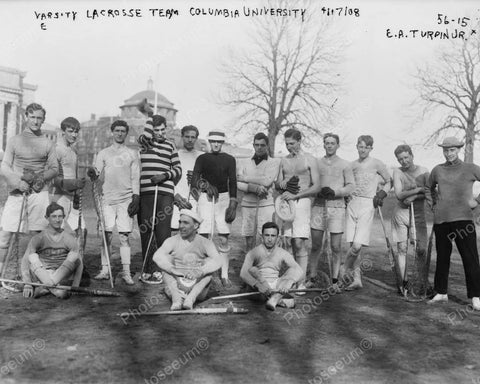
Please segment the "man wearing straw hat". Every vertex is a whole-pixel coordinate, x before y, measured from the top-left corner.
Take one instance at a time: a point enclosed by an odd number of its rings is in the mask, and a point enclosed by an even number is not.
[[[407,276],[406,263],[409,235],[415,227],[415,234],[416,244],[414,245],[415,259],[417,263],[417,275],[415,279],[417,284],[416,293],[423,294],[427,287],[422,286],[425,274],[426,258],[427,236],[427,230],[425,214],[425,199],[431,199],[430,191],[425,188],[429,175],[427,168],[414,164],[414,159],[412,150],[409,145],[400,145],[393,151],[401,167],[393,169],[393,186],[397,201],[391,218],[392,236],[393,241],[397,243],[397,253],[399,272],[403,285],[400,289],[404,294],[407,287]]]
[[[261,235],[261,229],[264,223],[272,221],[275,210],[272,193],[274,182],[278,174],[279,160],[269,157],[268,150],[269,138],[263,133],[258,133],[254,136],[253,145],[255,153],[253,157],[239,164],[237,175],[237,186],[244,194],[241,205],[242,207],[242,236],[245,236],[247,252],[256,246],[256,239],[257,233]]]
[[[163,277],[166,285],[165,294],[172,300],[171,310],[192,309],[195,303],[206,299],[213,272],[221,268],[222,260],[213,242],[197,234],[202,219],[195,211],[185,209],[180,211],[179,228],[179,233],[165,240],[162,246],[154,253],[153,260],[163,272]]]
[[[225,140],[225,132],[211,131],[208,136],[211,152],[202,154],[197,158],[192,176],[191,193],[198,202],[198,211],[202,220],[199,231],[202,236],[212,235],[216,226],[220,241],[219,251],[223,259],[221,274],[222,283],[229,288],[231,284],[228,275],[230,248],[228,242],[230,231],[230,225],[236,217],[237,199],[236,161],[234,157],[221,151]]]
[[[438,165],[433,168],[428,181],[428,186],[432,193],[433,199],[434,227],[437,258],[434,282],[434,289],[436,294],[429,303],[434,304],[448,301],[448,279],[452,246],[454,240],[462,260],[465,273],[468,298],[472,299],[473,310],[480,310],[480,267],[476,239],[476,231],[472,211],[480,202],[480,195],[475,200],[472,195],[472,189],[474,181],[480,181],[480,167],[474,164],[462,162],[458,157],[460,150],[464,144],[455,137],[446,137],[440,145],[442,149],[446,162]]]

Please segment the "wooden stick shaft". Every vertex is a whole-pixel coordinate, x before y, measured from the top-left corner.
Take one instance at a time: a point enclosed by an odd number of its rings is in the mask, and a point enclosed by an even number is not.
[[[211,297],[210,300],[218,300],[229,299],[245,297],[258,295],[262,293],[257,291],[253,292],[249,292],[222,296]],[[288,293],[305,292],[322,292],[327,290],[323,288],[306,288],[304,289],[292,289],[288,290]],[[280,291],[276,290],[272,290],[271,293],[281,293]]]
[[[247,309],[243,308],[199,308],[195,309],[189,310],[167,311],[148,312],[136,314],[136,316],[145,316],[168,315],[184,315],[207,314],[245,314],[249,312]],[[126,317],[130,316],[130,313],[126,312],[118,314],[121,317]]]

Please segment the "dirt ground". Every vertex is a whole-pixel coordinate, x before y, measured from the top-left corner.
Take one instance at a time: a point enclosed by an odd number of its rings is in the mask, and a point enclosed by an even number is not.
[[[1,292],[0,340],[0,383],[158,383],[163,381],[186,383],[480,383],[480,315],[473,313],[467,305],[462,265],[459,256],[454,253],[450,276],[450,291],[453,296],[448,304],[431,307],[425,303],[406,302],[393,291],[365,282],[362,291],[332,295],[312,293],[297,299],[296,309],[278,309],[274,312],[267,311],[262,304],[245,299],[235,301],[234,305],[250,309],[246,315],[185,315],[140,317],[137,313],[168,309],[169,303],[162,294],[163,286],[145,286],[138,283],[133,288],[127,287],[118,279],[115,288],[124,295],[117,298],[74,296],[65,301],[49,296],[38,299],[23,299],[21,295]],[[375,221],[371,247],[364,252],[365,266],[370,267],[365,276],[393,286],[394,282],[387,259],[385,243],[380,223]],[[93,275],[98,269],[101,239],[96,235],[93,212],[90,208],[87,212],[90,235],[88,239],[86,257],[87,270]],[[235,285],[229,292],[237,292],[240,286],[238,275],[244,255],[244,241],[240,236],[240,220],[236,219],[233,228],[232,274]],[[141,269],[139,237],[133,240],[133,272]],[[121,269],[116,247],[113,262],[115,274]],[[92,282],[91,286],[109,288],[106,282]],[[226,302],[216,304],[209,300],[203,306],[225,306]],[[123,320],[116,314],[129,311],[131,315]],[[436,257],[433,252],[431,281]],[[384,212],[391,212],[389,200]]]

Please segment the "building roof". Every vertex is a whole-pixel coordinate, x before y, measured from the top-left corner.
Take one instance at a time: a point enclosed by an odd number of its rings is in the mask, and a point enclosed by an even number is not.
[[[155,101],[155,92],[152,90],[145,90],[135,94],[129,98],[124,101],[124,105],[119,108],[130,106],[135,106],[142,102],[146,98],[149,103],[153,106]],[[157,92],[157,106],[175,110],[174,104],[170,101],[164,96]]]

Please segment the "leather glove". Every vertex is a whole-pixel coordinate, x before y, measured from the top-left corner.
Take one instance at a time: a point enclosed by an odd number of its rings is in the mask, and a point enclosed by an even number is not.
[[[97,172],[96,171],[94,167],[89,167],[87,171],[87,175],[90,179],[92,182],[97,180],[98,178]]]
[[[377,192],[373,199],[373,204],[374,208],[375,208],[383,206],[383,201],[387,194],[384,190],[381,190]]]
[[[150,179],[153,184],[157,185],[162,183],[167,180],[168,177],[167,174],[163,173],[159,174],[154,176]]]
[[[79,210],[80,206],[80,195],[76,194],[75,194],[73,198],[73,204],[72,202],[73,209],[78,210]]]
[[[133,217],[134,216],[138,213],[140,205],[140,199],[139,195],[135,194],[133,194],[131,203],[129,204],[127,210],[129,217]]]
[[[335,191],[329,187],[323,187],[320,192],[320,195],[324,198],[330,200],[331,200],[335,198]]]
[[[297,176],[293,176],[287,181],[286,186],[286,190],[291,193],[293,194],[297,194],[300,190],[300,188],[298,184],[299,179]]]
[[[41,192],[43,189],[45,185],[45,182],[43,177],[43,173],[37,173],[39,174],[35,174],[35,176],[31,185],[32,190],[37,193]]]
[[[192,209],[192,205],[188,202],[188,200],[184,198],[179,194],[177,193],[174,197],[174,203],[180,210],[183,209]]]
[[[230,198],[230,202],[228,207],[225,213],[225,220],[227,224],[231,223],[235,220],[236,214],[236,210],[238,202],[237,201],[235,198]]]
[[[21,180],[25,181],[27,184],[31,186],[35,178],[35,174],[33,170],[25,169],[24,168],[23,174],[21,178]]]
[[[71,192],[75,191],[79,189],[83,189],[84,187],[86,182],[85,178],[81,178],[83,179],[64,179],[62,183],[62,189]]]
[[[187,185],[190,186],[191,184],[192,179],[193,175],[193,171],[192,170],[188,170],[187,173]]]
[[[211,201],[214,196],[216,201],[217,199],[218,201],[219,194],[217,188],[209,183],[207,180],[203,179],[202,178],[199,182],[200,190],[205,193],[206,193],[209,201]]]

